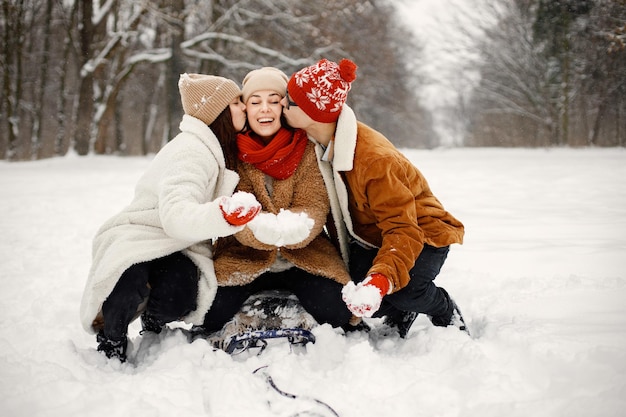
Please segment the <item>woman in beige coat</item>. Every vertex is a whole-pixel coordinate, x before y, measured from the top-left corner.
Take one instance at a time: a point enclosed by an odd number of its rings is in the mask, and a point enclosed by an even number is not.
[[[266,67],[249,72],[243,81],[242,98],[245,103],[250,131],[238,136],[239,159],[238,170],[240,178],[237,190],[252,193],[263,207],[261,213],[241,231],[232,236],[218,239],[213,259],[219,287],[211,308],[205,318],[204,327],[207,332],[218,331],[235,314],[250,295],[267,289],[285,289],[296,295],[304,308],[319,323],[328,323],[335,327],[347,325],[352,315],[341,298],[341,289],[350,279],[346,263],[326,235],[324,229],[330,205],[324,181],[319,169],[313,143],[309,141],[304,131],[287,128],[281,121],[282,109],[280,102],[286,93],[287,76],[276,68]]]

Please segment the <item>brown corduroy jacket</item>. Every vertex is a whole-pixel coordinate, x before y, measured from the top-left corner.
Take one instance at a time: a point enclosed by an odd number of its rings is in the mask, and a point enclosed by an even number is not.
[[[323,230],[329,211],[329,201],[326,188],[318,166],[313,143],[309,142],[298,168],[292,176],[284,180],[273,180],[272,186],[273,190],[272,195],[267,191],[265,174],[249,163],[240,163],[238,168],[240,180],[237,190],[249,192],[255,195],[262,206],[262,211],[278,214],[281,208],[297,212],[305,212],[315,223],[307,239],[300,243],[279,248],[259,242],[248,227],[233,236],[218,239],[214,255],[214,266],[219,286],[245,285],[267,271],[276,259],[279,251],[283,258],[307,272],[332,279],[342,284],[349,282],[350,278],[346,265]]]
[[[419,170],[380,133],[359,122],[355,157],[354,169],[344,173],[350,194],[349,207],[355,233],[368,242],[380,248],[370,271],[381,273],[391,279],[396,290],[405,286],[408,282],[408,272],[413,266],[425,243],[437,247],[463,242],[464,230],[463,224],[445,210],[443,206],[432,192],[425,178]]]
[[[427,181],[420,171],[381,133],[358,121],[350,108],[345,104],[336,126],[333,163],[319,161],[322,172],[329,179],[327,183],[335,186],[328,190],[333,210],[334,226],[342,253],[347,253],[348,240],[355,240],[366,246],[379,249],[368,274],[378,272],[389,278],[393,285],[394,292],[406,286],[410,280],[409,273],[425,244],[440,247],[463,242],[464,225],[446,210],[430,189]],[[323,154],[322,146],[317,144],[319,157]]]

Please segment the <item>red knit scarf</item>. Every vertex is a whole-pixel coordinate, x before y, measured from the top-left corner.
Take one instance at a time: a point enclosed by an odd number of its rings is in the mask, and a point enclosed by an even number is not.
[[[304,130],[299,129],[292,133],[285,128],[281,128],[267,145],[254,133],[251,131],[237,135],[237,143],[239,151],[239,159],[243,161],[251,164],[266,174],[278,180],[283,180],[290,177],[296,170],[303,156],[308,140]]]

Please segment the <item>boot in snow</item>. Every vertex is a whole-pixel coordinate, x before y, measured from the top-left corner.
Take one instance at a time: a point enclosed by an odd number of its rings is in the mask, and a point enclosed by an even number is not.
[[[141,316],[142,331],[141,329],[140,334],[147,332],[152,332],[156,334],[160,334],[165,324],[160,321],[146,311],[144,311]]]
[[[446,298],[447,299],[448,307],[447,311],[443,315],[437,316],[431,316],[430,319],[434,326],[443,327],[453,326],[462,331],[470,335],[460,310],[458,306],[445,289],[441,288],[440,289]]]
[[[411,326],[418,316],[418,312],[408,311],[401,311],[399,310],[393,314],[386,315],[383,323],[388,326],[392,328],[396,328],[401,338],[406,338]]]
[[[344,334],[355,332],[360,332],[367,333],[371,331],[371,328],[366,322],[359,318],[358,320],[351,319],[349,323],[343,325],[340,327],[344,330]]]
[[[128,342],[126,336],[121,340],[113,340],[109,339],[105,336],[102,330],[97,334],[97,339],[98,345],[97,350],[104,353],[108,358],[115,358],[119,359],[122,363],[126,361],[127,357],[126,356],[127,344]]]

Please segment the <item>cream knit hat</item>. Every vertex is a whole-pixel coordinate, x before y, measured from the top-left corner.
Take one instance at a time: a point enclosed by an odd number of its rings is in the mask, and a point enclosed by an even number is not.
[[[264,67],[250,71],[245,77],[242,84],[242,100],[245,104],[254,91],[268,90],[275,91],[283,97],[285,97],[288,78],[287,75],[277,68],[271,67]]]
[[[241,95],[241,90],[234,81],[218,76],[198,74],[189,74],[185,73],[180,75],[180,77],[178,85],[185,114],[192,116],[201,120],[209,126],[233,100]]]

